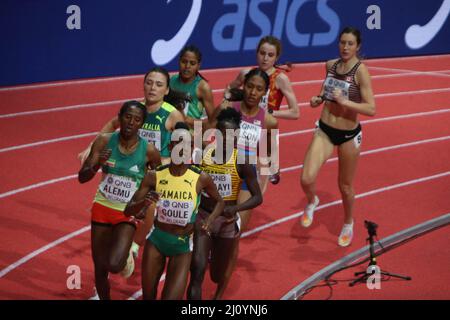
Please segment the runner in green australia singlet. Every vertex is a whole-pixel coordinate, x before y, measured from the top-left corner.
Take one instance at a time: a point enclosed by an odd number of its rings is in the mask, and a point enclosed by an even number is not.
[[[159,109],[154,112],[147,112],[144,124],[140,130],[139,134],[141,137],[154,144],[156,148],[160,151],[161,157],[167,158],[170,157],[170,152],[168,148],[171,140],[171,130],[167,130],[166,122],[173,111],[176,111],[175,107],[166,102],[163,102]]]

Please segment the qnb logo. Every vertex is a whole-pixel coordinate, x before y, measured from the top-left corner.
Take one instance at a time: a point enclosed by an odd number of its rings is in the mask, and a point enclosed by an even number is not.
[[[434,16],[428,23],[423,26],[417,25],[413,25],[408,28],[405,34],[405,42],[410,49],[416,50],[421,48],[427,45],[439,32],[443,26],[447,19],[450,13],[450,0],[444,0],[441,6],[437,12]]]
[[[158,65],[163,65],[169,63],[173,59],[174,59],[184,46],[191,35],[197,23],[200,13],[202,5],[202,0],[193,0],[191,8],[187,18],[182,26],[173,38],[169,40],[160,39],[155,42],[152,47],[151,52],[151,57],[154,63]],[[167,0],[168,5],[172,0]]]
[[[215,24],[212,31],[212,43],[216,50],[223,52],[240,51],[243,43],[243,50],[254,50],[261,36],[271,34],[279,38],[285,33],[289,42],[296,47],[321,46],[329,45],[334,42],[338,34],[340,26],[340,22],[339,17],[336,12],[327,5],[328,0],[316,0],[315,4],[318,15],[324,24],[328,25],[328,32],[319,33],[304,33],[300,31],[298,27],[301,22],[298,18],[299,12],[305,4],[311,4],[311,0],[298,0],[294,1],[282,0],[277,1],[265,0],[266,1],[256,0],[245,1],[237,0],[224,0],[223,4],[228,6],[233,5],[237,7],[237,11],[227,13],[220,17]],[[246,24],[248,24],[247,17],[256,27],[260,29],[260,34],[252,37],[246,37],[242,42]],[[273,23],[269,18],[260,8],[260,5],[267,2],[272,3],[275,16]],[[224,29],[233,29],[231,36]],[[224,37],[225,33],[230,37]]]

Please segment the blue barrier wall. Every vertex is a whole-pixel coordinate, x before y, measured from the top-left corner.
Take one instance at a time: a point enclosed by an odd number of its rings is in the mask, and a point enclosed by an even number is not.
[[[0,5],[0,38],[2,43],[0,53],[0,86],[58,80],[119,75],[141,74],[156,64],[163,65],[170,70],[176,70],[179,50],[186,44],[196,44],[202,51],[204,56],[202,68],[255,65],[255,48],[261,35],[272,34],[282,39],[284,48],[281,61],[305,62],[310,61],[321,61],[337,56],[337,39],[339,32],[344,26],[351,25],[361,29],[363,36],[362,54],[366,57],[400,56],[450,53],[450,0],[277,0],[132,0],[128,1],[82,0],[1,0]]]

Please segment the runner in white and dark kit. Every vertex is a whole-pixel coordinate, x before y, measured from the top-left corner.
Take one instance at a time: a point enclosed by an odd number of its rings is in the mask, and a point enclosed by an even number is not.
[[[320,168],[332,154],[335,146],[338,148],[339,170],[338,182],[343,201],[344,211],[344,225],[338,239],[338,244],[343,247],[350,245],[353,237],[353,206],[354,198],[353,181],[359,156],[362,139],[361,125],[358,120],[358,114],[363,114],[369,116],[375,116],[375,103],[371,85],[371,80],[367,67],[360,61],[358,54],[361,44],[360,32],[356,29],[347,26],[341,33],[339,39],[340,58],[328,61],[326,65],[326,77],[319,95],[311,98],[310,103],[313,108],[325,103],[322,112],[317,128],[304,160],[304,165],[301,177],[301,185],[309,202],[301,219],[301,223],[304,227],[308,227],[312,224],[314,211],[319,203],[319,199],[316,194],[315,182]]]

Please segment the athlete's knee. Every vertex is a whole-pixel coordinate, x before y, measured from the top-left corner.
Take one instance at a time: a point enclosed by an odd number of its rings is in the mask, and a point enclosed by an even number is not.
[[[316,176],[308,172],[304,171],[302,171],[301,179],[301,183],[303,187],[308,187],[314,184]]]
[[[347,183],[343,182],[340,182],[339,184],[339,188],[342,196],[345,197],[353,197],[354,195],[354,190],[352,184]]]
[[[125,267],[126,263],[126,259],[123,258],[118,256],[119,255],[111,255],[110,260],[109,258],[108,266],[109,272],[116,274],[122,271]]]

